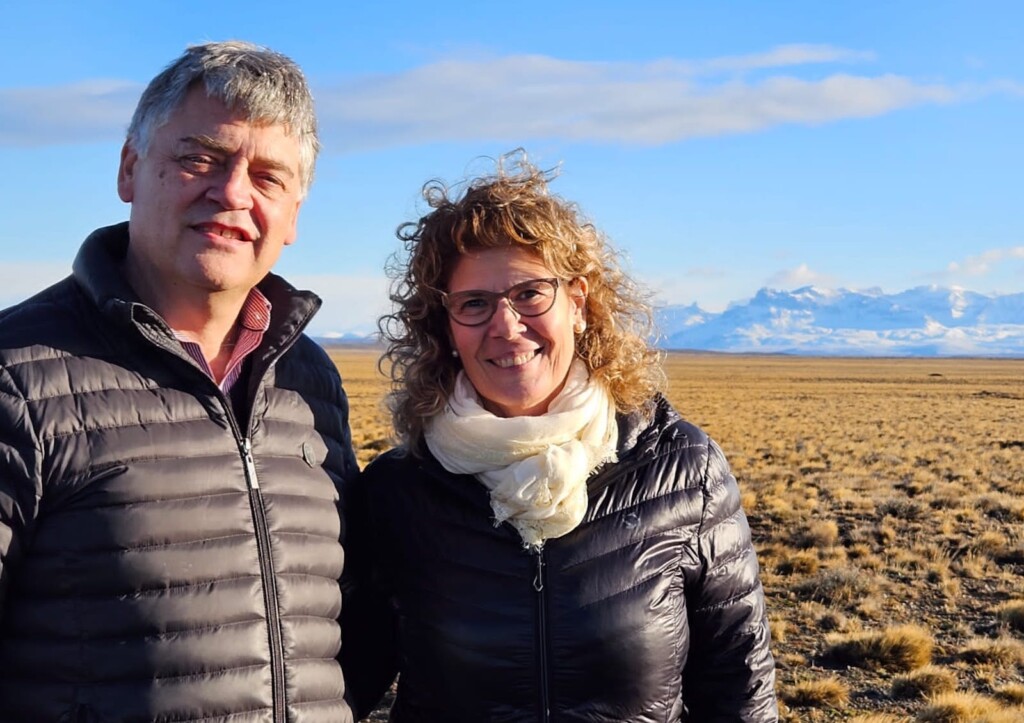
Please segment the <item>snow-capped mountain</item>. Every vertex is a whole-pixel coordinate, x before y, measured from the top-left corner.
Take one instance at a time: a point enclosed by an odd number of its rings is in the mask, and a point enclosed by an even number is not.
[[[662,348],[735,352],[786,353],[815,355],[972,356],[1024,356],[1024,294],[987,295],[956,288],[920,287],[890,295],[877,290],[830,290],[809,286],[790,291],[762,289],[751,300],[733,303],[722,313],[707,312],[696,305],[663,307],[656,310]]]

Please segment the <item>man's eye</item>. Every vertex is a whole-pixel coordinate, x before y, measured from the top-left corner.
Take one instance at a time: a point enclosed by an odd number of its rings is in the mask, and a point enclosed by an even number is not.
[[[278,177],[272,174],[257,174],[255,177],[256,183],[267,188],[284,188],[284,182]]]
[[[203,155],[185,155],[178,158],[180,165],[186,170],[192,173],[205,173],[213,170],[216,165],[216,161],[212,157]]]

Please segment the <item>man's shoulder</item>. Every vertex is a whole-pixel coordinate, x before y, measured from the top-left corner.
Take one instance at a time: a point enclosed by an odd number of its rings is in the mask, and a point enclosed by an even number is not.
[[[339,373],[337,367],[323,347],[304,333],[298,336],[294,343],[281,360],[302,367],[313,367],[327,372],[333,376]]]
[[[347,407],[347,396],[342,384],[340,372],[325,350],[311,338],[302,333],[275,365],[274,386],[278,388],[292,390],[319,398],[330,405]]]

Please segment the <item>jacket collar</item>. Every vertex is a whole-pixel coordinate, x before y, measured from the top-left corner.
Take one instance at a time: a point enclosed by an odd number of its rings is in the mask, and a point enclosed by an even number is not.
[[[680,419],[679,414],[659,392],[654,398],[651,404],[640,410],[627,414],[618,415],[619,432],[617,453],[620,460],[627,456],[641,454],[657,445],[662,434],[670,431],[674,422]]]

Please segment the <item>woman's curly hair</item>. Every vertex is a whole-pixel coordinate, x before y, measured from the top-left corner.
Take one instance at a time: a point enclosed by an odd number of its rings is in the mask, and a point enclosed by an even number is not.
[[[651,345],[653,322],[651,310],[638,286],[620,269],[616,253],[592,223],[583,218],[577,206],[549,193],[548,184],[557,173],[539,170],[520,148],[497,159],[495,174],[481,176],[462,183],[463,193],[435,179],[425,184],[421,193],[432,210],[415,222],[402,223],[395,234],[404,242],[406,257],[394,254],[386,267],[393,284],[390,295],[395,311],[378,319],[378,328],[387,347],[378,364],[393,380],[388,402],[397,439],[409,450],[418,454],[427,421],[444,409],[461,366],[452,353],[448,316],[439,292],[445,290],[456,259],[470,250],[522,246],[538,256],[554,275],[567,280],[585,276],[588,283],[585,331],[576,337],[576,355],[585,362],[592,376],[607,387],[620,413],[648,408],[664,381],[659,352]]]

